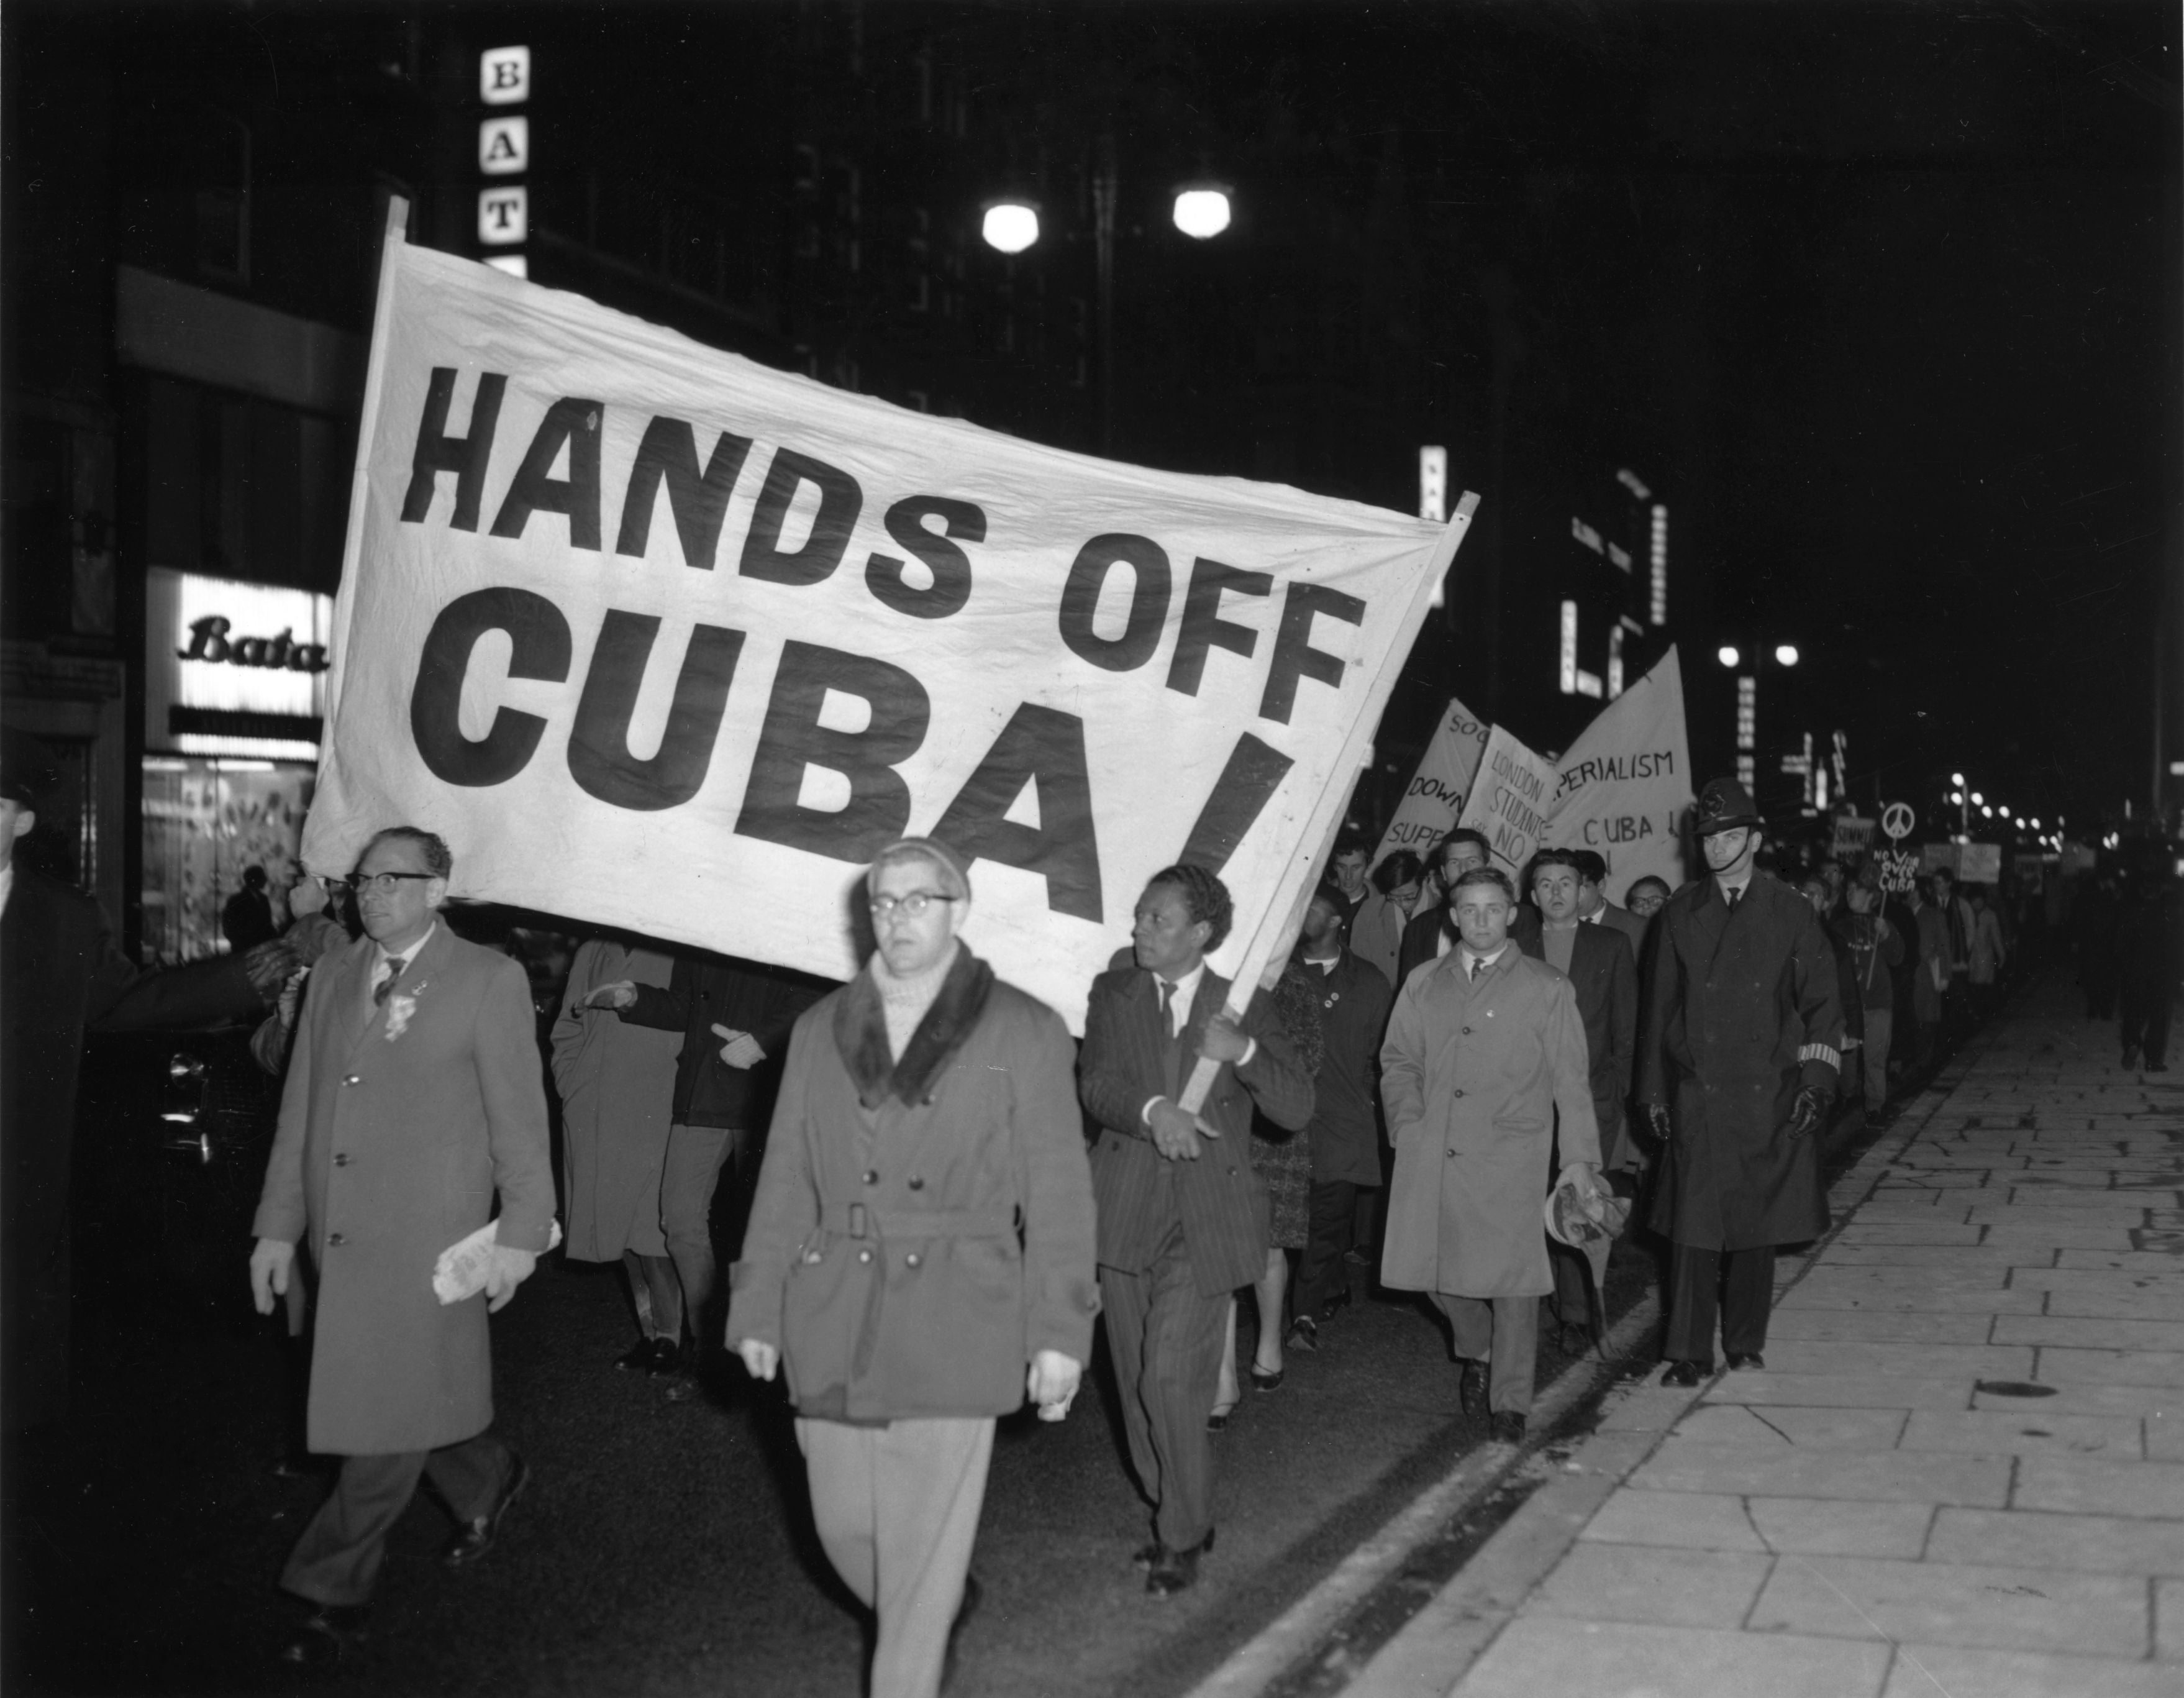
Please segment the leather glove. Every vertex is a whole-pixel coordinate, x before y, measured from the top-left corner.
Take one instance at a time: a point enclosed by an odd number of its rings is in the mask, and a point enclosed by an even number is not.
[[[1647,1103],[1644,1110],[1648,1126],[1653,1136],[1663,1144],[1669,1143],[1673,1136],[1673,1123],[1670,1110],[1665,1103]]]
[[[1826,1093],[1819,1086],[1806,1086],[1797,1093],[1787,1130],[1793,1137],[1803,1137],[1812,1133],[1822,1124]]]

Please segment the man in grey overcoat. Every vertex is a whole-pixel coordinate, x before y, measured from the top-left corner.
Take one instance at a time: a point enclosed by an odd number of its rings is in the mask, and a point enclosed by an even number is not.
[[[365,936],[319,959],[309,979],[255,1226],[249,1272],[259,1310],[270,1314],[290,1286],[297,1244],[308,1237],[317,1287],[307,1423],[309,1449],[343,1458],[334,1489],[299,1538],[280,1579],[282,1588],[312,1607],[283,1660],[304,1666],[333,1662],[361,1631],[388,1533],[426,1476],[459,1522],[443,1561],[460,1567],[485,1553],[528,1473],[520,1457],[489,1431],[493,1417],[487,1310],[504,1305],[549,1243],[554,1206],[545,1100],[527,975],[514,959],[459,939],[440,918],[453,860],[440,838],[412,826],[381,830],[364,849],[354,881]],[[481,1293],[444,1304],[434,1287],[439,1256],[492,1223],[496,1193],[500,1203]]]
[[[1385,1287],[1428,1293],[1451,1323],[1466,1413],[1487,1402],[1496,1440],[1520,1441],[1533,1399],[1539,1299],[1554,1287],[1542,1215],[1558,1130],[1564,1181],[1587,1199],[1596,1193],[1601,1153],[1585,1031],[1569,980],[1552,967],[1524,953],[1508,935],[1517,897],[1507,875],[1484,866],[1461,874],[1450,901],[1459,936],[1457,948],[1413,971],[1397,996],[1381,1053],[1383,1101],[1395,1155],[1381,1273]]]
[[[1693,823],[1711,875],[1677,891],[1657,916],[1635,1093],[1664,1152],[1650,1225],[1672,1243],[1665,1384],[1694,1386],[1711,1370],[1717,1312],[1729,1368],[1763,1368],[1776,1245],[1815,1239],[1829,1224],[1818,1148],[1825,1109],[1837,1088],[1843,1021],[1832,949],[1811,904],[1754,863],[1763,826],[1750,794],[1736,780],[1715,779],[1701,793]]]

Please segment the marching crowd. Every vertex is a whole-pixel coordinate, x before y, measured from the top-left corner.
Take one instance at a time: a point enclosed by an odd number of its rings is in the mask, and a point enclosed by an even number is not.
[[[676,1396],[740,1368],[786,1386],[822,1544],[878,1623],[870,1689],[879,1698],[937,1691],[978,1585],[969,1572],[996,1421],[1029,1403],[1048,1421],[1067,1416],[1103,1325],[1133,1472],[1152,1521],[1135,1560],[1155,1597],[1189,1589],[1217,1539],[1213,1443],[1238,1398],[1236,1298],[1253,1287],[1261,1320],[1248,1378],[1266,1391],[1339,1320],[1362,1262],[1385,1290],[1421,1294],[1447,1323],[1461,1402],[1505,1443],[1524,1438],[1544,1300],[1573,1354],[1602,1339],[1607,1247],[1635,1223],[1665,1245],[1666,1380],[1689,1386],[1714,1371],[1763,1366],[1776,1248],[1826,1230],[1819,1148],[1839,1096],[1872,1115],[1993,992],[2020,928],[1980,888],[1883,892],[1875,868],[1825,866],[1791,883],[1760,864],[1766,829],[1743,787],[1723,779],[1702,791],[1691,822],[1704,873],[1677,891],[1642,879],[1613,905],[1597,856],[1548,848],[1512,880],[1475,832],[1451,831],[1429,859],[1340,844],[1278,981],[1243,996],[1210,966],[1234,919],[1223,880],[1191,864],[1156,873],[1137,901],[1130,942],[1090,986],[1083,1041],[969,949],[970,872],[946,844],[915,838],[884,848],[864,877],[874,949],[847,986],[605,935],[577,948],[549,1038],[565,1178],[557,1200],[530,981],[516,961],[457,935],[448,845],[410,825],[379,831],[348,880],[359,936],[304,883],[273,954],[203,982],[225,1003],[278,995],[253,1051],[286,1084],[248,1268],[259,1307],[309,1338],[308,1446],[342,1464],[281,1577],[304,1611],[284,1658],[323,1667],[362,1632],[389,1529],[427,1477],[457,1522],[444,1560],[461,1567],[489,1550],[530,1470],[494,1433],[488,1324],[549,1249],[626,1267],[639,1337],[616,1367],[660,1377]],[[2128,896],[2094,885],[2070,920],[2092,1014],[2121,989],[2126,1064],[2162,1065],[2171,961],[2140,963]],[[716,1192],[734,1263],[716,1261]]]

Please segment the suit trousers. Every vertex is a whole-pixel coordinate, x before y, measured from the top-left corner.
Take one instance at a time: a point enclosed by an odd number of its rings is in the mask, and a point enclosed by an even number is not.
[[[846,1585],[876,1614],[878,1628],[868,1698],[933,1698],[939,1686],[950,1628],[962,1599],[986,1487],[995,1424],[992,1417],[914,1419],[869,1427],[800,1416],[794,1428],[805,1457],[815,1524],[830,1561]]]
[[[313,1602],[329,1606],[359,1606],[369,1601],[383,1561],[387,1538],[413,1498],[421,1476],[428,1477],[459,1522],[488,1514],[504,1490],[517,1466],[512,1450],[488,1430],[466,1440],[431,1451],[345,1455],[333,1490],[306,1527],[287,1560],[279,1583],[285,1590]]]
[[[738,1254],[763,1140],[747,1129],[696,1125],[672,1124],[663,1159],[660,1193],[660,1220],[663,1235],[682,1288],[685,1313],[692,1337],[702,1352],[721,1344],[720,1328],[726,1321],[715,1299],[720,1276],[711,1227],[712,1206],[722,1170],[733,1163],[729,1254]]]
[[[2122,1046],[2126,1051],[2142,1051],[2145,1065],[2158,1068],[2165,1064],[2165,1050],[2170,1017],[2170,994],[2166,986],[2153,987],[2126,982],[2121,989],[2120,1027]]]
[[[1489,1361],[1489,1404],[1490,1411],[1528,1414],[1533,1403],[1539,1323],[1539,1298],[1533,1296],[1479,1299],[1435,1292],[1432,1300],[1451,1322],[1455,1354],[1460,1359]]]
[[[1370,1220],[1361,1221],[1360,1198],[1377,1198],[1376,1191],[1344,1180],[1315,1183],[1311,1187],[1308,1240],[1300,1262],[1294,1307],[1296,1315],[1317,1317],[1329,1302],[1351,1295],[1344,1252],[1354,1245],[1362,1246],[1370,1241]]]
[[[1203,1540],[1212,1528],[1212,1455],[1206,1422],[1217,1395],[1230,1292],[1206,1296],[1198,1291],[1179,1223],[1172,1227],[1151,1268],[1131,1273],[1102,1264],[1098,1270],[1105,1324],[1119,1387],[1128,1449],[1141,1485],[1155,1508],[1155,1537],[1170,1549],[1192,1549]]]
[[[1864,1102],[1869,1114],[1878,1114],[1885,1108],[1888,1094],[1887,1068],[1892,1039],[1893,1008],[1866,1008],[1864,1013],[1864,1042],[1861,1053]]]
[[[1758,1354],[1763,1350],[1773,1295],[1775,1250],[1770,1246],[1724,1252],[1676,1243],[1672,1245],[1670,1278],[1671,1291],[1665,1354],[1671,1360],[1711,1363],[1718,1304],[1724,1351],[1730,1354]]]

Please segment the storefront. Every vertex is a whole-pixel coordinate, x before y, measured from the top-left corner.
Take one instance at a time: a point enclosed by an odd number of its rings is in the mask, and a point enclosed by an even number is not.
[[[304,818],[311,799],[324,713],[333,597],[311,591],[153,567],[146,580],[146,656],[142,776],[142,948],[147,958],[185,961],[226,950],[222,914],[252,865],[265,869],[277,921],[284,917],[281,897],[293,878]]]

